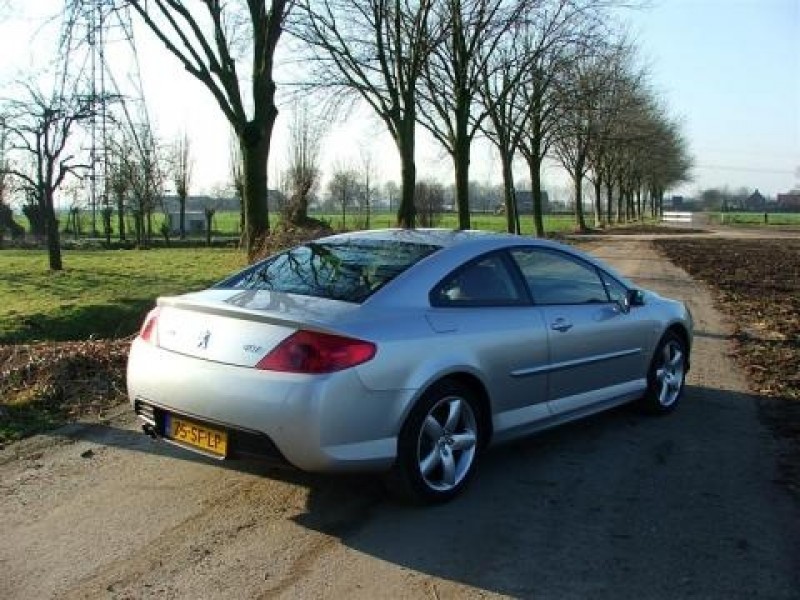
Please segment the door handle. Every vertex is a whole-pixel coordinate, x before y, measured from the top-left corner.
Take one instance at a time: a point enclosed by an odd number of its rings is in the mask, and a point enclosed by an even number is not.
[[[572,328],[573,324],[565,318],[557,318],[551,325],[551,329],[561,332],[565,332]]]

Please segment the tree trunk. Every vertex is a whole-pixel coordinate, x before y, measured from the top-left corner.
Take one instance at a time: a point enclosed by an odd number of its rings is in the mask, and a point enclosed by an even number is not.
[[[103,223],[104,232],[106,241],[106,246],[111,247],[112,225],[113,209],[110,208],[110,206],[105,206],[102,211]]]
[[[613,221],[613,183],[609,177],[605,183],[606,191],[606,211],[607,223],[610,225]]]
[[[501,159],[503,180],[504,198],[506,212],[507,226],[507,231],[510,233],[519,234],[519,221],[517,211],[517,206],[513,178],[512,166],[510,157],[501,151]]]
[[[641,186],[638,186],[636,192],[636,204],[637,220],[641,221],[643,217],[642,205]]]
[[[186,207],[186,195],[181,194],[179,197],[179,224],[180,238],[181,240],[185,239],[186,235],[185,223]]]
[[[346,230],[346,210],[347,198],[346,193],[343,189],[341,198],[342,216],[342,224],[341,226],[342,230]]]
[[[365,199],[365,208],[366,212],[365,219],[365,229],[369,230],[371,227],[371,202],[369,196],[369,192]]]
[[[211,246],[212,234],[212,224],[214,212],[206,209],[205,214],[206,228],[206,246],[209,247]]]
[[[46,213],[45,217],[46,237],[48,252],[49,268],[54,271],[59,271],[63,269],[62,257],[61,254],[58,221],[55,214],[52,191],[45,191],[45,207]]]
[[[121,194],[117,194],[116,202],[117,206],[117,216],[118,234],[118,238],[121,242],[126,240],[126,232],[124,212],[124,196]]]
[[[572,174],[574,183],[575,199],[575,204],[576,226],[578,231],[582,233],[588,231],[588,227],[586,226],[582,199],[583,167],[582,163],[579,163]]]
[[[631,189],[627,189],[625,194],[626,200],[626,211],[627,221],[630,222],[634,220],[633,199],[633,192]]]
[[[470,155],[470,145],[465,132],[464,137],[460,139],[456,145],[453,157],[454,161],[456,196],[456,204],[458,212],[458,228],[462,230],[470,229],[471,224],[471,220],[469,200],[469,177]]]
[[[269,233],[269,216],[267,202],[267,164],[269,152],[271,131],[274,120],[274,116],[268,126],[264,125],[261,129],[252,121],[247,123],[243,133],[239,137],[242,159],[242,166],[244,183],[243,190],[244,223],[243,244],[246,250],[250,261],[256,258],[259,248],[263,243],[265,238]]]
[[[543,237],[545,233],[543,222],[542,189],[541,188],[541,167],[539,158],[535,156],[530,156],[528,161],[531,183],[533,222],[536,237]]]
[[[401,199],[397,215],[398,225],[403,228],[414,228],[416,220],[415,194],[416,178],[416,169],[414,157],[414,123],[404,125],[404,130],[396,141],[399,150],[401,161]]]
[[[594,182],[594,221],[596,229],[602,227],[602,213],[603,213],[601,201],[602,185],[602,180],[600,176],[596,174]]]

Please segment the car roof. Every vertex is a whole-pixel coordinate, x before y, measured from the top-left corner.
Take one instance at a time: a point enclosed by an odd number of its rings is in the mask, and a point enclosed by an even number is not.
[[[333,242],[340,242],[360,240],[401,242],[432,245],[443,247],[450,247],[479,240],[487,241],[492,240],[501,241],[520,240],[519,236],[503,233],[479,230],[456,230],[440,228],[430,228],[408,229],[392,228],[349,232],[326,237],[318,241]]]
[[[594,263],[599,264],[596,260],[572,246],[568,246],[563,243],[546,239],[484,230],[458,230],[439,228],[428,228],[408,229],[392,228],[349,232],[330,236],[318,240],[332,243],[361,240],[372,241],[401,242],[432,245],[447,249],[453,249],[469,247],[474,251],[489,251],[511,245],[533,245],[541,247],[564,250],[565,249]],[[608,270],[613,271],[606,265],[599,265]]]

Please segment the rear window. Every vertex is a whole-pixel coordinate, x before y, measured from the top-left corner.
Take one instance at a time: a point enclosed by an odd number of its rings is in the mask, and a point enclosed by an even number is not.
[[[360,303],[418,261],[436,251],[439,246],[377,240],[356,240],[336,242],[311,242],[269,258],[217,284],[214,288],[224,288],[273,291]]]

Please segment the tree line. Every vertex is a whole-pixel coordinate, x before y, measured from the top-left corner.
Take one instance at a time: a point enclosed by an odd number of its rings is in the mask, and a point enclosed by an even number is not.
[[[472,143],[479,137],[490,140],[500,157],[507,228],[512,233],[520,230],[513,170],[515,161],[525,162],[531,180],[536,234],[543,235],[541,175],[545,159],[558,160],[573,181],[576,228],[584,231],[590,225],[582,203],[587,183],[594,187],[592,225],[619,222],[658,212],[665,190],[686,179],[691,164],[678,120],[671,117],[650,85],[647,72],[636,62],[636,47],[622,32],[616,16],[627,2],[608,0],[241,0],[237,2],[164,0],[115,0],[115,10],[132,10],[163,45],[213,95],[235,138],[232,164],[234,188],[242,200],[242,243],[252,258],[270,229],[267,169],[277,111],[276,52],[284,43],[304,68],[290,90],[297,94],[366,103],[386,127],[396,147],[401,166],[396,218],[398,226],[413,227],[427,220],[419,209],[415,154],[418,126],[427,130],[452,158],[458,227],[470,228],[470,171]],[[7,164],[2,170],[27,185],[42,216],[51,251],[55,251],[52,194],[66,175],[81,168],[65,146],[53,145],[94,109],[75,99],[58,99],[55,107],[42,96],[37,115],[8,116],[2,120],[17,152],[31,151],[34,163],[44,155],[43,168],[31,169]],[[294,225],[308,224],[308,200],[319,176],[319,135],[307,115],[297,110],[290,128],[290,164],[284,177],[289,200],[284,216]],[[123,152],[107,178],[106,209],[116,206],[119,220],[123,186],[137,202],[136,235],[148,229],[148,216],[160,191],[148,154],[155,146],[144,134],[133,139],[136,152]],[[171,172],[180,198],[189,192],[180,181],[180,150],[173,151]],[[150,173],[136,179],[125,159],[137,162],[139,173]],[[37,139],[52,150],[37,154]],[[106,225],[113,212],[108,209],[103,216]],[[34,127],[19,126],[26,118]]]

